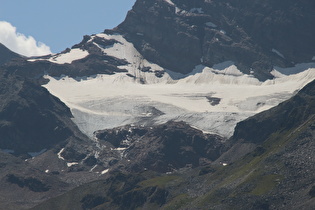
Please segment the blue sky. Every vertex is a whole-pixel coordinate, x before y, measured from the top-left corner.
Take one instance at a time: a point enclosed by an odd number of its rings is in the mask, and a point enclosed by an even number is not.
[[[52,1],[38,0],[0,0],[0,21],[4,21],[9,23],[16,28],[16,33],[20,33],[24,35],[23,39],[27,40],[32,37],[36,40],[37,45],[41,42],[48,46],[53,53],[59,52],[81,41],[83,36],[101,32],[105,29],[110,29],[116,26],[123,21],[127,13],[127,11],[131,9],[135,1],[135,0],[81,0],[56,0]],[[0,28],[3,32],[4,29]]]

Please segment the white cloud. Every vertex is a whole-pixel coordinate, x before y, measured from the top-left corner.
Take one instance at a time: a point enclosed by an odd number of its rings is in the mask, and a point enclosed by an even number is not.
[[[5,21],[0,21],[0,43],[4,44],[7,47],[11,50],[19,54],[26,56],[37,56],[51,54],[50,47],[44,44],[45,43],[38,42],[31,36],[26,37],[24,34],[19,33],[16,31],[16,27],[13,26],[9,23]]]

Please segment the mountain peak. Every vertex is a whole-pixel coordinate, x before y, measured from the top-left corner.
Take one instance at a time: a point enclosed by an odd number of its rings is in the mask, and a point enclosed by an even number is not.
[[[84,37],[82,42],[57,54],[38,57],[17,59],[2,65],[0,75],[0,209],[24,208],[43,209],[266,209],[311,209],[315,201],[314,169],[315,107],[315,75],[314,0],[286,1],[262,0],[137,0],[124,22],[114,29]],[[3,56],[16,55],[0,44],[0,52]]]
[[[296,63],[310,62],[315,54],[315,41],[311,35],[315,33],[315,19],[311,8],[315,8],[313,0],[306,0],[297,2],[293,1],[282,3],[271,1],[252,1],[240,0],[231,2],[227,0],[219,1],[215,0],[211,1],[190,1],[168,0],[150,1],[138,0],[127,16],[124,22],[118,26],[117,30],[123,33],[147,59],[169,69],[183,73],[188,73],[197,65],[201,63],[207,66],[211,67],[215,64],[230,60],[234,62],[239,69],[245,73],[253,71],[255,76],[261,80],[272,78],[270,72],[274,66],[289,67]]]

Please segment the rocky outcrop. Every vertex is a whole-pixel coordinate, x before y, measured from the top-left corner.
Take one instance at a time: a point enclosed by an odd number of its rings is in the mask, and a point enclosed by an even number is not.
[[[167,172],[179,169],[187,166],[190,167],[195,167],[209,163],[213,161],[219,157],[223,149],[223,141],[224,139],[216,135],[205,134],[198,130],[191,127],[184,122],[170,122],[152,127],[133,127],[127,126],[110,130],[99,131],[96,133],[96,137],[104,141],[108,141],[116,147],[125,148],[123,155],[124,159],[133,161],[127,164],[127,170],[134,171],[151,170],[159,172]]]
[[[288,66],[303,62],[310,62],[315,54],[314,46],[315,42],[313,38],[315,21],[313,10],[315,6],[313,0],[277,2],[270,0],[266,1],[262,0],[252,1],[242,0],[234,1],[222,0],[205,1],[201,0],[195,1],[184,1],[176,0],[170,1],[160,0],[156,1],[150,0],[138,0],[123,23],[116,30],[124,34],[147,59],[171,70],[183,73],[188,73],[199,63],[209,66],[229,60],[233,61],[243,72],[248,74],[252,72],[257,78],[264,80],[272,77],[269,73],[273,66]]]
[[[36,178],[30,177],[25,178],[17,176],[13,174],[8,174],[7,177],[7,181],[13,184],[15,184],[22,188],[26,187],[30,190],[34,192],[44,192],[48,191],[50,187],[46,185]]]

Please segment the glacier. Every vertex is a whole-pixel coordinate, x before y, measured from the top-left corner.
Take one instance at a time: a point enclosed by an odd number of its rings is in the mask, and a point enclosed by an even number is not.
[[[83,78],[73,78],[66,76],[55,78],[48,75],[44,76],[50,81],[44,86],[52,94],[56,96],[70,108],[74,117],[73,121],[78,125],[79,129],[92,138],[94,131],[130,124],[147,126],[164,123],[169,120],[184,121],[204,132],[218,134],[227,138],[231,136],[237,123],[255,114],[271,108],[288,99],[308,83],[315,79],[315,64],[301,64],[289,69],[289,73],[285,74],[285,69],[275,67],[272,73],[276,78],[262,82],[252,76],[243,73],[230,61],[215,65],[211,68],[201,64],[195,67],[191,73],[186,75],[176,73],[148,61],[134,48],[133,44],[127,41],[121,34],[96,34],[88,41],[93,43],[93,38],[113,39],[119,41],[111,46],[100,46],[94,43],[98,47],[106,54],[120,59],[124,59],[130,63],[119,68],[128,70],[128,73],[117,73],[113,75],[101,74]],[[71,56],[71,61],[87,56],[87,51],[76,53],[78,57]],[[155,72],[162,72],[158,78]],[[143,67],[150,71],[142,71]]]

